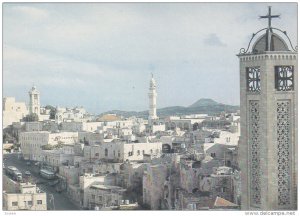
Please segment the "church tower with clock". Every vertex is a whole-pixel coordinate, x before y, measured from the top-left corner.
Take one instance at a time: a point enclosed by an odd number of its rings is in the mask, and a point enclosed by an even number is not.
[[[241,171],[242,197],[242,210],[297,210],[297,204],[297,101],[298,79],[297,48],[293,46],[286,32],[276,28],[272,27],[271,22],[273,18],[278,18],[279,15],[271,15],[271,7],[269,7],[268,15],[259,17],[268,19],[268,26],[255,33],[250,41],[247,49],[242,49],[238,55],[240,62],[240,92],[241,114],[241,134],[239,146],[239,163]]]

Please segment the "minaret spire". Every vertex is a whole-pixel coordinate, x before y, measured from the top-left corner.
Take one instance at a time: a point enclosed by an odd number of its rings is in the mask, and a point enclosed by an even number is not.
[[[150,83],[148,97],[149,95],[149,122],[152,123],[152,119],[153,120],[157,119],[156,108],[156,101],[157,95],[156,88],[156,84],[155,80],[153,76],[153,73],[151,73],[151,78]]]

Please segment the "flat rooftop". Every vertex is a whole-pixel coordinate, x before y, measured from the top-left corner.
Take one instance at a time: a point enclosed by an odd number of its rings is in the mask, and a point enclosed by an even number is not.
[[[92,185],[90,188],[105,190],[125,190],[123,191],[127,190],[123,188],[118,186],[104,185],[100,185],[100,184],[98,185]]]

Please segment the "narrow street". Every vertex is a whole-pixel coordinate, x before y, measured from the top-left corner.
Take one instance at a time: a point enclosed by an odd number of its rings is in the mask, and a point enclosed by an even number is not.
[[[44,190],[47,194],[47,205],[48,210],[81,210],[76,206],[74,205],[64,193],[59,193],[55,191],[55,188],[47,184],[50,181],[41,177],[38,172],[39,172],[39,168],[33,164],[29,165],[27,165],[25,161],[21,159],[18,158],[18,154],[14,153],[10,154],[6,154],[4,157],[4,163],[5,167],[10,166],[15,166],[23,175],[23,179],[33,183],[37,182],[37,187],[39,187],[43,192]],[[30,171],[31,175],[27,180],[25,174],[26,171]],[[54,201],[53,203],[53,199],[54,197]]]

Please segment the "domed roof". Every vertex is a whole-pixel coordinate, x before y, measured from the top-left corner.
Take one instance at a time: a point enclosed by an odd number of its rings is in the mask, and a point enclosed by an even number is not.
[[[252,51],[254,53],[259,53],[267,51],[290,51],[287,45],[283,39],[278,35],[274,33],[271,31],[267,31],[267,32],[257,39],[253,46]],[[269,35],[270,33],[270,37],[269,39]],[[268,50],[268,46],[270,46],[269,48]],[[269,41],[270,39],[270,43]]]

